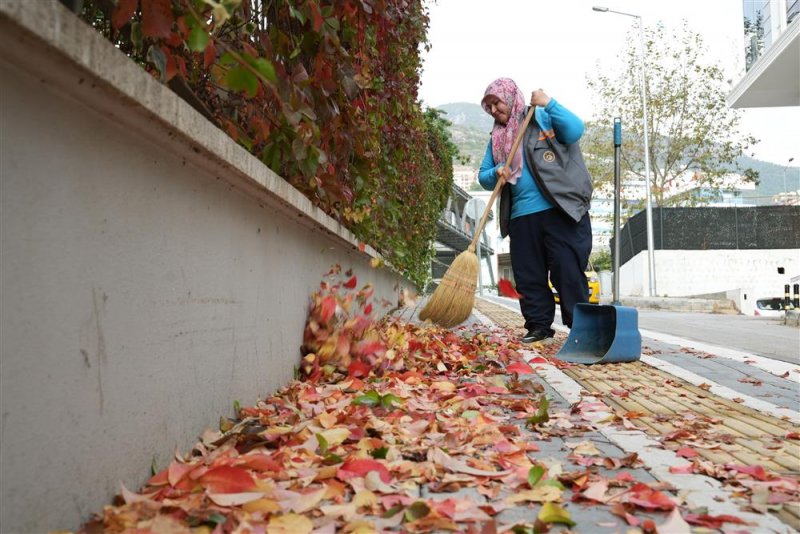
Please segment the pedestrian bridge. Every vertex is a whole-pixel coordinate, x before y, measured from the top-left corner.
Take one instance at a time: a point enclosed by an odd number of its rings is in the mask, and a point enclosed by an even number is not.
[[[468,192],[453,183],[450,197],[446,206],[437,222],[437,236],[434,244],[436,251],[436,257],[432,262],[432,276],[435,284],[439,282],[456,256],[466,250],[473,238],[475,229],[486,205],[482,200],[471,197]],[[487,262],[490,278],[490,282],[493,286],[495,282],[491,258],[494,253],[485,230],[478,241],[476,252],[481,262]],[[493,212],[490,213],[487,225],[493,218]],[[479,286],[486,282],[481,280]]]

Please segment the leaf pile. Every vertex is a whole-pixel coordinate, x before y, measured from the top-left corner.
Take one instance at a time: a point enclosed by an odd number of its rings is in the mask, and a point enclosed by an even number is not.
[[[335,268],[312,297],[304,338],[302,377],[251,407],[238,407],[236,419],[222,418],[218,429],[206,431],[188,454],[179,454],[136,493],[123,488],[116,502],[83,526],[82,532],[123,532],[146,531],[232,533],[435,532],[539,532],[575,526],[582,507],[604,506],[610,519],[649,532],[689,532],[687,521],[700,526],[742,521],[735,517],[703,515],[700,510],[683,518],[669,488],[637,480],[630,472],[642,465],[636,454],[608,459],[584,433],[595,430],[585,415],[596,407],[586,401],[570,408],[553,404],[536,374],[538,365],[551,362],[541,355],[524,362],[510,331],[473,326],[453,332],[389,319],[377,323],[371,317],[371,287],[357,288],[356,278]],[[563,459],[540,456],[540,444],[551,441],[563,444]]]

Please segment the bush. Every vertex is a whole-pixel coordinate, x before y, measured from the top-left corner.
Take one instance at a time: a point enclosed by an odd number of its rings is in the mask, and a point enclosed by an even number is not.
[[[378,0],[372,3],[350,0],[265,0],[258,2],[226,0],[216,3],[188,0],[86,0],[81,16],[155,77],[167,85],[316,204],[386,256],[391,263],[420,285],[429,272],[430,243],[435,233],[435,222],[444,206],[451,181],[452,159],[456,152],[437,113],[422,111],[417,100],[421,46],[427,46],[428,16],[420,0]]]
[[[613,268],[613,262],[612,257],[610,251],[604,249],[595,253],[591,255],[590,260],[592,264],[597,272],[604,271],[611,271]]]

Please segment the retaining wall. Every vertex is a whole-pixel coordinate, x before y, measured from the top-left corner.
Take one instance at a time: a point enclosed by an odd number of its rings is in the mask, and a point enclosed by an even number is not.
[[[0,391],[2,410],[0,461],[2,487],[1,532],[33,532],[77,528],[91,511],[100,511],[122,484],[136,489],[146,479],[152,462],[163,468],[177,449],[187,452],[203,429],[215,425],[220,415],[231,415],[234,399],[248,405],[290,381],[297,365],[309,295],[333,263],[354,268],[360,283],[372,282],[377,298],[394,302],[405,281],[392,271],[371,269],[372,248],[360,253],[355,237],[310,202],[54,0],[0,2],[0,94],[2,98],[2,127],[0,131]]]

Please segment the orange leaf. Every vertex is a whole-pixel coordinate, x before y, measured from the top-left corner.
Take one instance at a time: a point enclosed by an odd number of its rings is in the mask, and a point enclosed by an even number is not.
[[[499,293],[503,296],[510,298],[518,299],[522,298],[522,295],[518,293],[513,284],[510,280],[504,278],[500,278],[498,282],[498,287]]]
[[[210,493],[243,493],[255,487],[254,480],[248,471],[242,468],[227,466],[221,466],[210,470],[200,477],[199,482],[207,488]]]

